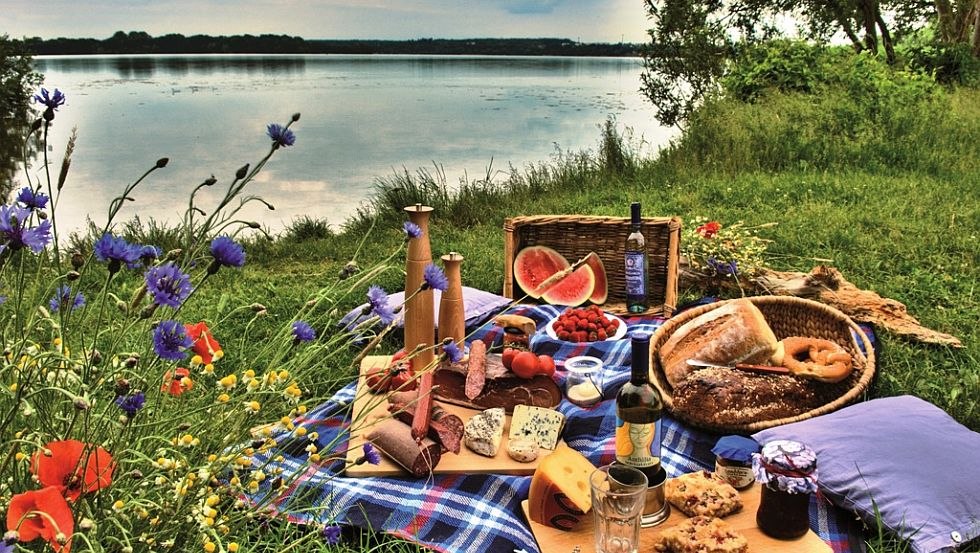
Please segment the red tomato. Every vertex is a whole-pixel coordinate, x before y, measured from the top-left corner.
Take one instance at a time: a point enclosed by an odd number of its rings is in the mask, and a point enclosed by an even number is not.
[[[538,362],[539,366],[540,374],[545,374],[549,376],[553,376],[556,369],[554,361],[552,357],[548,355],[543,354],[538,356]]]
[[[538,358],[534,353],[527,351],[522,351],[515,356],[512,362],[511,370],[520,378],[529,379],[540,373],[539,366],[539,362]]]
[[[406,353],[401,350],[392,356],[392,361],[390,365],[385,367],[376,367],[369,369],[365,376],[366,384],[373,393],[383,393],[394,390],[411,390],[417,388],[410,360],[404,360]]]
[[[521,351],[514,348],[505,348],[502,354],[502,362],[505,368],[510,369],[512,368],[512,364],[514,357]]]

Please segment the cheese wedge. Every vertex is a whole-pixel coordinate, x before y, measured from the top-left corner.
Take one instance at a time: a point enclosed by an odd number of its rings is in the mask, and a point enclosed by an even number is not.
[[[491,408],[475,415],[468,420],[464,427],[464,435],[463,440],[465,445],[476,453],[489,457],[494,457],[499,449],[502,439],[505,421],[505,412],[503,408]]]
[[[508,439],[513,440],[528,439],[532,440],[541,448],[551,450],[555,449],[565,422],[564,415],[553,409],[524,405],[518,405],[514,407]]]
[[[591,508],[591,493],[589,479],[595,467],[585,456],[560,442],[554,451],[541,459],[531,481],[528,500],[530,519],[536,522],[563,530],[573,530],[579,526],[584,516]]]

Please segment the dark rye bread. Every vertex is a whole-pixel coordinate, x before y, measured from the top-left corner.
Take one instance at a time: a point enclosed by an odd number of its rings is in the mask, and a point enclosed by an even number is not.
[[[680,417],[701,427],[726,427],[739,426],[756,422],[797,416],[820,406],[840,396],[846,389],[846,385],[831,385],[786,375],[760,374],[725,368],[708,368],[694,371],[673,390],[674,413]]]

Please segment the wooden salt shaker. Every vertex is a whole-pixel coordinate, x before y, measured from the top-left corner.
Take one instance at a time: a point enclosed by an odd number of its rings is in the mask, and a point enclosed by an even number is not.
[[[418,348],[419,352],[412,356],[414,366],[419,370],[432,364],[434,360],[434,353],[431,347],[435,338],[434,299],[432,288],[416,292],[424,281],[424,268],[432,263],[428,224],[433,207],[417,204],[404,208],[410,220],[422,230],[421,237],[409,239],[407,249],[405,294],[407,299],[404,308],[404,349],[410,355]]]
[[[438,336],[440,342],[451,337],[462,352],[464,346],[465,330],[465,312],[462,292],[461,273],[461,264],[465,257],[455,252],[450,252],[449,254],[441,256],[446,276],[448,280],[448,286],[441,296],[439,313]]]

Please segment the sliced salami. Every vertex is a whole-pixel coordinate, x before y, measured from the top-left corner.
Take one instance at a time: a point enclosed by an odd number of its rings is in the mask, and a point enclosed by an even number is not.
[[[431,474],[441,458],[441,446],[430,439],[426,438],[417,443],[412,434],[412,428],[407,424],[395,419],[388,419],[373,427],[365,437],[370,442],[389,457],[416,477],[420,478]]]
[[[481,340],[474,340],[470,345],[469,359],[466,376],[464,392],[466,397],[470,400],[474,399],[482,393],[486,379],[486,369],[487,351],[486,344]]]

